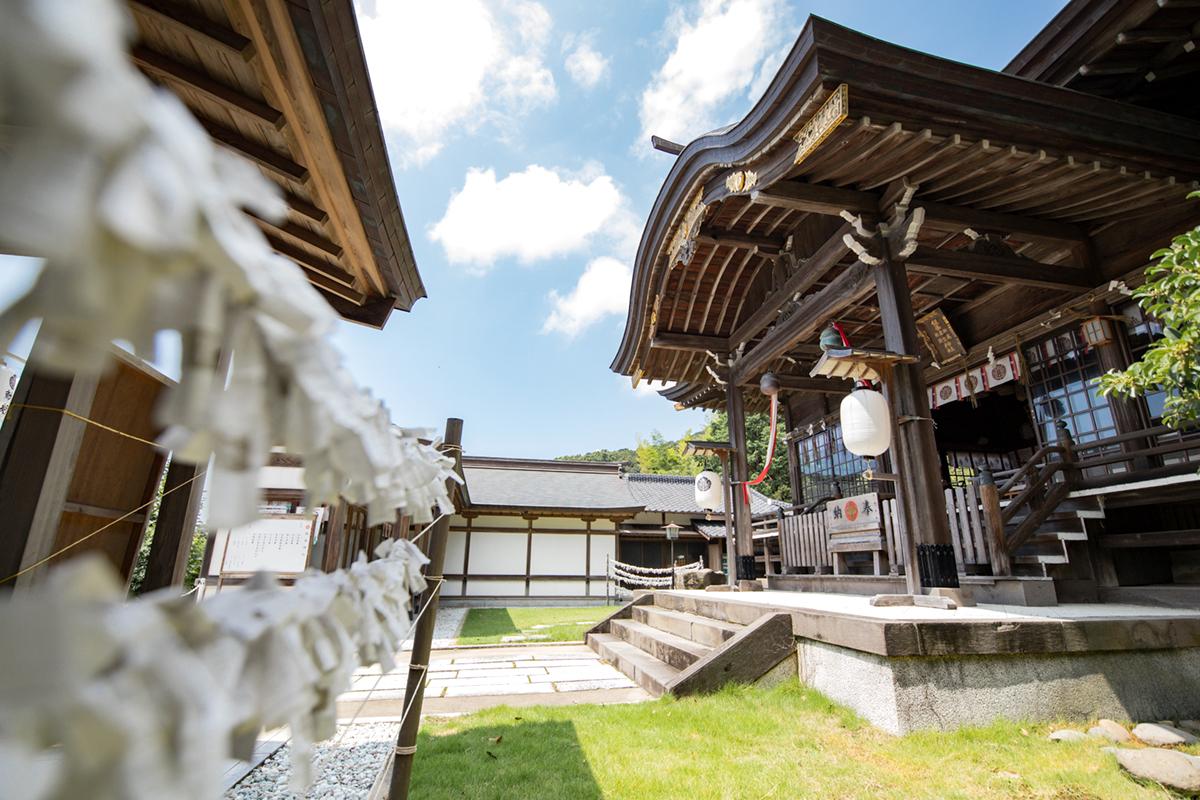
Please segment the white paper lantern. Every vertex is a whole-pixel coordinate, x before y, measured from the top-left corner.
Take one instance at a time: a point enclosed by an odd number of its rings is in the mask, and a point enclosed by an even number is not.
[[[873,457],[882,454],[890,445],[891,433],[890,410],[882,393],[873,389],[858,387],[843,399],[840,409],[843,443],[847,450],[856,455]]]
[[[695,500],[700,509],[706,511],[714,511],[722,507],[722,480],[720,475],[712,471],[705,470],[695,477]]]

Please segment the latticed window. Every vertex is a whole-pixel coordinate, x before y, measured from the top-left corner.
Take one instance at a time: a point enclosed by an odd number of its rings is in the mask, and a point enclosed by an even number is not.
[[[1074,327],[1025,348],[1031,402],[1039,440],[1044,443],[1053,443],[1056,439],[1055,422],[1060,419],[1065,421],[1075,440],[1081,444],[1108,438],[1117,434],[1115,421],[1107,399],[1101,395],[1095,381],[1103,372],[1097,353],[1084,342],[1078,329]]]
[[[834,483],[839,484],[843,495],[848,496],[879,490],[877,482],[868,482],[861,475],[867,468],[880,469],[877,463],[852,454],[842,445],[841,423],[830,423],[825,429],[797,441],[796,445],[803,499],[809,502],[834,494]]]
[[[1162,325],[1146,314],[1137,302],[1128,302],[1117,310],[1126,320],[1127,336],[1132,363],[1138,361],[1156,340],[1163,335]],[[1167,393],[1161,390],[1147,392],[1143,397],[1152,425],[1160,425]],[[1200,449],[1166,454],[1161,457],[1164,465],[1185,461],[1200,461]],[[1186,439],[1196,439],[1200,442],[1200,430],[1181,433],[1173,432],[1156,437],[1159,444],[1174,440],[1182,436]]]

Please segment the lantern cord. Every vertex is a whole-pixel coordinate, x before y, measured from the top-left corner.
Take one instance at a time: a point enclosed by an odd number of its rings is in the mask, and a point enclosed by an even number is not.
[[[766,462],[762,470],[757,477],[742,484],[743,497],[748,507],[750,504],[750,486],[758,485],[766,479],[771,467],[776,444],[776,438],[778,403],[778,395],[771,395],[769,442]]]

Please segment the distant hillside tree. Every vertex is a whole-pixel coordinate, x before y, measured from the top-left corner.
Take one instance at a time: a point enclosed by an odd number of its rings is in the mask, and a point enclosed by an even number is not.
[[[789,502],[792,498],[789,478],[788,457],[784,426],[780,419],[777,429],[776,449],[771,469],[765,480],[754,488],[766,496]],[[766,462],[770,427],[768,415],[759,413],[746,415],[747,458],[750,476],[755,478]],[[722,411],[712,412],[705,429],[691,438],[725,442],[730,441],[727,414]],[[706,457],[699,459],[705,469],[720,470],[720,461],[715,457]]]
[[[694,475],[705,469],[697,458],[684,453],[685,441],[691,434],[686,434],[683,440],[675,441],[667,440],[657,431],[653,431],[648,439],[639,440],[637,450],[637,462],[641,472],[651,474],[678,475]]]
[[[621,448],[619,449],[601,449],[575,455],[558,456],[554,460],[573,461],[619,463],[627,465],[627,472],[639,472],[637,452],[631,448]]]

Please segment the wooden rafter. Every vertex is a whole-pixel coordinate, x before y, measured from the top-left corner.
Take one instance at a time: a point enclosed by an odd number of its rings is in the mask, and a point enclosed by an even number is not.
[[[782,249],[785,242],[780,238],[717,228],[703,225],[697,238],[699,242],[722,246],[745,249],[756,249],[761,252],[775,253]]]
[[[271,173],[283,179],[303,183],[309,178],[309,171],[302,165],[268,147],[249,140],[240,134],[206,118],[198,117],[199,121],[213,139],[253,161]]]
[[[662,349],[701,352],[709,351],[720,354],[728,352],[729,348],[729,341],[722,337],[664,331],[660,331],[652,338],[651,347]]]
[[[252,98],[196,69],[155,51],[143,45],[135,45],[131,51],[134,62],[144,71],[157,78],[183,84],[230,111],[270,125],[279,130],[285,123],[284,114],[266,103]]]
[[[261,218],[251,212],[248,212],[266,232],[278,235],[282,234],[292,239],[317,248],[335,259],[340,259],[343,253],[342,248],[328,238],[301,225],[290,221],[275,223]]]
[[[274,250],[296,262],[309,273],[319,275],[347,288],[354,286],[354,277],[344,269],[285,240],[276,234],[266,231],[266,237]]]
[[[253,44],[249,39],[180,3],[173,0],[129,0],[135,14],[144,15],[156,23],[166,26],[189,36],[198,36],[208,43],[230,54],[248,61],[254,54]]]

